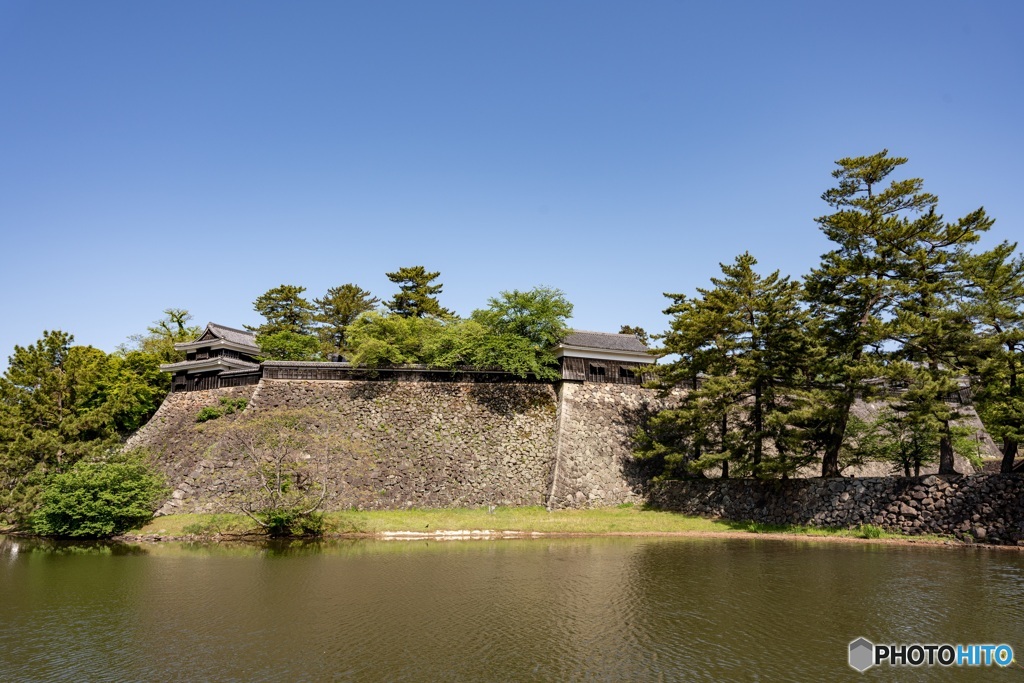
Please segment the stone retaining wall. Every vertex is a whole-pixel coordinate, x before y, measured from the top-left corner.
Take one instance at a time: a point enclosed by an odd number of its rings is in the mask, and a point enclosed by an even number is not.
[[[654,507],[694,515],[781,525],[792,524],[847,528],[870,524],[912,535],[925,534],[951,535],[962,539],[997,544],[1024,545],[1024,475],[978,474],[969,476],[933,475],[916,478],[887,478],[798,479],[774,481],[704,479],[663,482],[653,487],[649,500]]]
[[[642,503],[648,479],[642,467],[632,459],[631,437],[642,415],[656,400],[656,392],[637,386],[600,383],[581,383],[563,382],[560,389],[558,408],[558,435],[555,472],[548,506],[553,508],[606,506],[629,502]]]
[[[328,454],[324,468],[328,487],[326,509],[360,508],[443,507],[490,505],[544,505],[549,492],[555,451],[556,395],[552,385],[533,383],[487,383],[279,380],[262,380],[258,386],[172,394],[144,430],[129,443],[129,447],[147,446],[175,492],[160,513],[211,512],[224,509],[232,496],[252,485],[245,481],[242,454],[231,450],[231,430],[268,411],[303,411],[303,417],[323,439],[321,450]],[[245,412],[197,424],[194,419],[203,406],[217,405],[221,396],[233,396],[248,389],[250,402]]]

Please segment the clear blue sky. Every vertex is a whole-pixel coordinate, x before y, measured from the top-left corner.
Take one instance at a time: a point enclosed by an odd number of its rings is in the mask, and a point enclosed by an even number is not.
[[[576,328],[615,331],[624,322],[663,331],[664,291],[691,293],[743,249],[758,257],[762,270],[804,275],[828,247],[812,219],[828,211],[821,199],[836,159],[885,149],[910,158],[906,174],[923,177],[950,219],[983,204],[998,220],[990,241],[1023,237],[1024,3],[1016,2],[443,2],[60,2],[0,0],[0,234],[2,238],[0,368],[15,344],[32,343],[44,329],[64,328],[82,342],[110,350],[172,307],[188,308],[198,323],[257,324],[251,301],[278,283],[303,285],[314,298],[331,286],[353,281],[386,299],[395,291],[383,272],[418,263],[442,272],[444,305],[466,315],[501,290],[545,284],[563,289],[576,306]]]

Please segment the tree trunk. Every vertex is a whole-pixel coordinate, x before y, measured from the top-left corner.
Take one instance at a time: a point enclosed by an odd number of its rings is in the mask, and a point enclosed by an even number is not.
[[[724,454],[726,447],[726,441],[728,429],[728,416],[727,412],[723,412],[721,418],[720,429],[721,447]],[[728,460],[722,460],[722,473],[721,478],[725,479],[729,479],[729,471]]]
[[[940,453],[939,474],[958,474],[955,468],[954,453],[952,442],[952,438],[949,421],[948,420],[943,422],[943,432],[940,441]]]
[[[755,476],[757,475],[762,458],[763,446],[763,427],[761,386],[758,383],[755,387],[753,414],[753,425],[755,434],[754,441],[754,449],[752,461]]]
[[[838,401],[836,407],[837,415],[830,431],[827,436],[822,463],[822,477],[840,477],[839,457],[851,409],[854,399],[854,392],[852,388],[848,388],[846,392]]]
[[[1000,469],[1001,473],[1012,473],[1014,470],[1014,464],[1018,451],[1018,442],[1008,437],[1004,437],[1003,442],[1003,457]]]

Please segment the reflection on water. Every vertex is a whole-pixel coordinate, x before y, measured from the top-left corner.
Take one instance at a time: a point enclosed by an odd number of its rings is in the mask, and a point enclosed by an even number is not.
[[[862,635],[876,642],[1008,642],[1024,653],[1024,642],[1016,641],[1024,625],[1024,556],[1015,553],[750,539],[573,539],[440,542],[331,541],[243,545],[146,545],[59,543],[0,538],[0,680],[388,680],[403,681],[764,680],[893,679],[891,669],[858,674],[846,666],[846,643]],[[1019,680],[1024,670],[903,670],[899,680]]]

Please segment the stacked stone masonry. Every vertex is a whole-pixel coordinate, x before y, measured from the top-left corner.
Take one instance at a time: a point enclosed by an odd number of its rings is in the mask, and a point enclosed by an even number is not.
[[[130,448],[145,448],[167,477],[174,494],[159,511],[164,514],[227,511],[233,498],[250,487],[241,454],[226,446],[225,435],[242,422],[272,410],[301,411],[319,433],[327,434],[331,456],[326,465],[327,509],[384,509],[497,505],[546,505],[552,508],[644,503],[689,514],[768,523],[845,527],[872,524],[913,534],[938,533],[995,543],[1024,543],[1024,475],[976,475],[965,477],[802,479],[771,481],[699,479],[650,485],[650,472],[632,458],[631,435],[645,414],[663,405],[655,392],[636,386],[595,383],[495,383],[359,380],[287,380],[263,378],[258,385],[170,394],[151,421],[126,444]],[[199,424],[195,418],[204,407],[218,407],[224,398],[248,400],[245,410]]]
[[[821,527],[855,528],[861,525],[873,525],[912,535],[930,534],[949,535],[963,539],[1003,545],[1024,545],[1024,475],[979,474],[970,476],[930,475],[917,478],[889,477],[778,480],[765,482],[753,480],[696,480],[664,482],[652,488],[650,502],[656,507],[692,515],[751,521],[775,525],[809,525]]]
[[[301,411],[325,437],[330,455],[326,472],[328,509],[477,506],[482,505],[544,505],[549,494],[555,444],[556,395],[552,385],[535,383],[453,383],[363,381],[262,380],[258,386],[171,394],[149,424],[129,443],[129,447],[146,447],[169,479],[174,490],[172,499],[160,509],[162,513],[211,512],[225,509],[232,496],[247,488],[241,454],[226,447],[224,436],[239,421],[273,410]],[[218,405],[222,396],[250,398],[246,411],[197,424],[195,418],[203,407]]]
[[[642,465],[632,458],[631,438],[643,415],[657,403],[656,392],[636,386],[595,383],[564,383],[560,386],[556,462],[549,507],[589,507],[625,503],[641,503],[645,494],[647,477]]]

